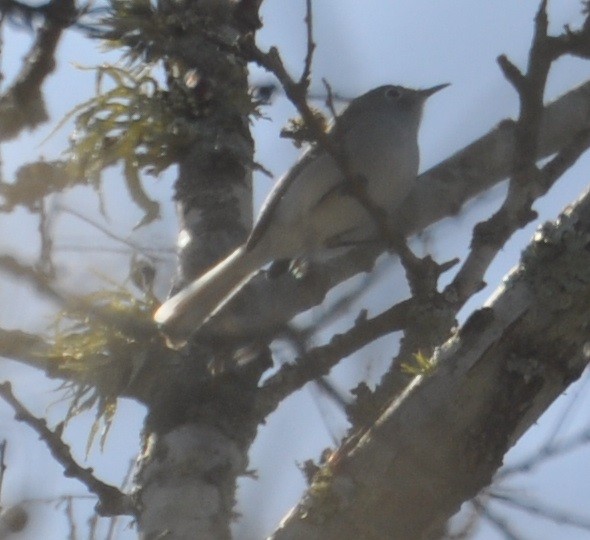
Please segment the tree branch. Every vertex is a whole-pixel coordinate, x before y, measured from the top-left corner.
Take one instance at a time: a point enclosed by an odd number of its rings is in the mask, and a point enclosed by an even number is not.
[[[504,73],[518,93],[520,101],[520,114],[515,126],[515,136],[513,170],[506,199],[501,207],[491,218],[478,224],[474,229],[470,253],[452,282],[446,289],[447,294],[456,297],[459,309],[467,300],[484,286],[483,278],[489,265],[515,231],[523,227],[536,218],[537,214],[531,208],[536,199],[545,194],[567,168],[551,166],[541,174],[536,165],[543,112],[543,96],[548,74],[552,63],[558,56],[547,34],[548,21],[545,0],[540,5],[535,21],[535,31],[529,57],[527,71],[524,75],[504,56],[499,57],[498,61]],[[573,164],[588,146],[588,136],[582,137],[581,144],[576,134],[574,142],[562,149],[569,157],[568,163]],[[566,149],[573,144],[574,149]]]
[[[40,293],[47,298],[72,311],[79,311],[85,313],[106,325],[123,332],[139,340],[144,340],[157,335],[157,328],[150,322],[139,320],[137,316],[106,307],[94,305],[83,299],[71,296],[58,290],[49,283],[46,276],[34,268],[20,262],[12,256],[6,255],[0,255],[0,271],[7,273],[30,284]]]
[[[63,466],[65,476],[76,478],[86,486],[90,492],[94,493],[99,499],[96,509],[99,514],[104,516],[115,515],[136,515],[136,504],[132,497],[124,494],[118,489],[97,479],[94,475],[91,468],[84,469],[75,461],[68,447],[61,438],[61,430],[63,426],[59,426],[56,431],[51,431],[47,426],[45,420],[37,418],[28,411],[13,394],[11,386],[9,382],[0,383],[0,395],[14,410],[16,419],[29,425],[40,437],[46,444],[55,460]]]
[[[401,303],[370,319],[358,321],[353,328],[342,334],[333,336],[329,344],[312,349],[303,356],[298,358],[292,363],[284,365],[278,372],[267,379],[259,390],[256,397],[256,411],[262,422],[286,397],[306,384],[326,374],[340,361],[378,338],[393,332],[404,329],[407,324],[414,319],[414,313],[417,302],[412,299]]]
[[[14,138],[24,129],[31,129],[48,119],[41,91],[41,87],[46,78],[55,69],[55,51],[63,30],[74,22],[76,13],[74,0],[52,0],[43,7],[42,13],[46,15],[44,25],[38,30],[36,39],[23,63],[23,67],[12,85],[0,98],[0,142]],[[38,10],[41,8],[30,8]]]
[[[539,235],[523,254],[522,261],[486,305],[472,316],[458,333],[439,349],[435,357],[437,368],[431,376],[418,376],[400,397],[391,402],[374,426],[365,433],[355,447],[336,454],[320,472],[303,499],[272,537],[277,540],[285,538],[332,539],[371,537],[371,530],[391,539],[420,537],[446,522],[458,509],[462,502],[471,498],[491,481],[507,450],[587,366],[589,356],[583,352],[587,337],[586,322],[590,316],[590,254],[585,247],[590,230],[590,193],[586,195]]]

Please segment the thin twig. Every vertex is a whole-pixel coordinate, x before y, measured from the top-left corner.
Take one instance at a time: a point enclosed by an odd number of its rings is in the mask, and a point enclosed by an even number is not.
[[[590,521],[587,517],[579,515],[574,515],[568,512],[551,507],[538,501],[532,502],[525,501],[518,497],[512,495],[495,493],[492,491],[490,495],[492,499],[518,509],[532,515],[563,525],[572,526],[586,530],[590,530]]]
[[[69,448],[61,438],[61,426],[55,432],[48,428],[45,420],[35,417],[13,394],[10,382],[0,383],[0,396],[15,410],[15,418],[30,426],[46,444],[55,460],[63,466],[65,476],[76,478],[87,487],[89,491],[95,494],[99,500],[96,509],[100,515],[135,515],[137,510],[133,498],[123,493],[117,488],[101,481],[94,476],[92,468],[82,468],[74,459]]]
[[[522,536],[517,534],[508,523],[506,519],[497,514],[495,511],[491,510],[489,506],[485,505],[485,506],[479,503],[476,498],[473,502],[479,512],[487,521],[501,532],[506,540],[525,540]]]
[[[73,499],[67,498],[65,502],[66,503],[65,510],[65,514],[67,519],[68,525],[68,540],[77,540],[76,525],[74,513],[73,503]]]
[[[331,86],[326,78],[322,78],[322,82],[326,90],[325,103],[329,110],[332,116],[333,120],[336,120],[337,114],[334,104],[334,94],[332,90]]]
[[[66,252],[83,252],[106,253],[110,253],[126,255],[133,255],[136,251],[131,248],[119,247],[100,245],[74,244],[75,243],[61,243],[55,245],[55,251]],[[163,261],[164,259],[159,257],[156,255],[146,255],[149,253],[166,253],[173,255],[177,251],[173,248],[167,247],[155,247],[151,248],[145,247],[141,247],[142,253],[145,253],[146,258],[153,260]]]
[[[416,300],[411,299],[400,303],[371,319],[358,321],[355,326],[343,334],[335,335],[329,343],[312,349],[293,363],[284,365],[276,374],[268,378],[259,390],[257,397],[257,407],[259,418],[265,418],[274,410],[283,399],[306,384],[328,373],[332,367],[342,359],[348,356],[380,337],[404,328],[412,310],[417,304]]]
[[[52,258],[54,244],[50,229],[51,227],[51,216],[48,215],[45,198],[39,201],[39,222],[38,229],[41,242],[39,261],[37,265],[40,272],[48,279],[55,277],[55,269]]]
[[[3,505],[1,504],[2,498],[2,491],[3,485],[4,475],[6,468],[5,459],[5,455],[7,444],[7,440],[3,439],[0,443],[0,509]]]
[[[522,91],[525,83],[525,78],[520,69],[516,66],[504,55],[500,55],[497,59],[498,64],[502,70],[505,77],[513,86],[517,92]]]
[[[98,520],[98,516],[96,513],[92,513],[88,519],[87,521],[88,527],[88,540],[96,540],[97,538],[96,534],[97,530]],[[110,540],[112,539],[107,539]]]
[[[472,503],[470,509],[461,512],[462,515],[465,512],[469,513],[462,526],[456,533],[448,533],[444,540],[464,540],[474,537],[481,518],[481,514],[477,507]]]
[[[489,265],[515,231],[531,222],[537,215],[532,209],[533,202],[546,193],[562,174],[577,160],[590,144],[590,135],[587,130],[581,133],[554,158],[540,170],[536,167],[536,160],[543,108],[543,95],[551,63],[567,50],[547,35],[548,22],[545,0],[542,0],[535,19],[535,30],[527,67],[527,71],[524,75],[504,56],[499,57],[498,61],[506,77],[518,92],[520,103],[520,112],[515,131],[515,149],[512,175],[507,195],[500,209],[486,221],[478,224],[474,229],[470,252],[453,281],[445,290],[445,297],[455,298],[457,310],[474,294],[485,286],[483,278]]]
[[[308,89],[311,82],[311,73],[313,54],[316,46],[313,39],[313,28],[312,5],[312,0],[306,0],[306,15],[304,20],[307,28],[307,50],[304,64],[304,68],[298,83]]]
[[[530,456],[512,465],[503,467],[495,476],[495,480],[499,481],[513,475],[527,473],[552,458],[559,456],[577,449],[582,446],[590,444],[590,427],[574,436],[564,439],[558,443],[554,443],[537,450]]]
[[[135,469],[136,462],[134,459],[130,460],[127,472],[121,484],[121,489],[124,490],[130,486],[132,482],[134,469]],[[106,535],[104,540],[114,540],[116,532],[116,526],[119,522],[120,516],[113,516],[110,520],[109,527]]]
[[[82,299],[67,295],[57,290],[48,283],[46,278],[33,268],[18,261],[12,256],[0,255],[0,270],[10,274],[33,285],[38,291],[53,301],[72,310],[84,312],[107,326],[114,327],[140,339],[144,339],[158,335],[155,326],[148,322],[139,320],[136,316],[128,315],[112,309],[97,307]]]
[[[390,267],[389,264],[384,264],[381,268],[377,268],[363,276],[362,282],[349,293],[338,297],[332,304],[326,305],[326,308],[314,318],[310,326],[302,329],[303,335],[307,336],[320,331],[324,329],[337,320],[339,320],[343,314],[351,313],[351,309],[356,301],[375,283],[380,280]]]
[[[582,395],[586,395],[587,387],[590,382],[590,372],[587,371],[576,386],[573,396],[569,395],[566,405],[559,416],[552,422],[553,424],[552,428],[548,431],[545,441],[541,447],[541,453],[545,449],[553,447],[558,444],[556,440],[558,435],[561,431],[569,417],[571,416],[575,406],[579,403],[579,400]]]
[[[57,209],[74,216],[95,228],[101,232],[106,236],[114,240],[131,248],[132,250],[140,253],[154,262],[163,261],[164,259],[150,253],[149,250],[137,244],[114,233],[96,221],[69,207],[64,205],[59,205]]]

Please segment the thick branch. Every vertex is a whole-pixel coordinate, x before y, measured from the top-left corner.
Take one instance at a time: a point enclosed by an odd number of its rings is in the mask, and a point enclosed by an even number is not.
[[[445,522],[466,501],[490,483],[506,452],[526,430],[583,371],[589,360],[583,349],[587,339],[586,322],[590,316],[590,254],[586,247],[590,229],[590,197],[588,193],[555,224],[548,225],[524,253],[522,261],[483,309],[474,314],[456,336],[447,342],[437,353],[438,368],[432,376],[416,378],[401,397],[392,402],[374,427],[367,431],[353,450],[336,455],[322,477],[322,484],[313,486],[303,500],[273,537],[277,539],[294,538],[373,538],[371,531],[379,531],[379,537],[398,538],[418,538]]]

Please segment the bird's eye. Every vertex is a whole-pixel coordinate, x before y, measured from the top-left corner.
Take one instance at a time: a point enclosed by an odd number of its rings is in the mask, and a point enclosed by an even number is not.
[[[401,92],[399,88],[395,87],[390,87],[386,89],[385,94],[386,98],[390,99],[391,100],[396,100],[401,96]]]

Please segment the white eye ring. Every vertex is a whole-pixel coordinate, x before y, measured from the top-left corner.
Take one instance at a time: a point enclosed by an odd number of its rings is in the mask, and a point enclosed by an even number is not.
[[[396,87],[389,87],[385,92],[385,96],[389,99],[394,100],[398,99],[401,95],[401,91]]]

